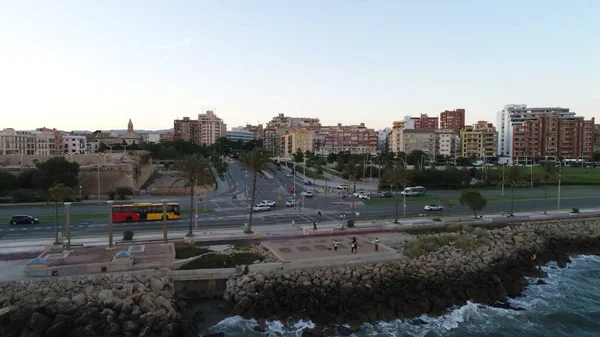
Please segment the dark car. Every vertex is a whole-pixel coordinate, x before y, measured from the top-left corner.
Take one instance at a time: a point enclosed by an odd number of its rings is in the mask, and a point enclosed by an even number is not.
[[[384,198],[391,198],[395,195],[391,192],[385,192],[381,194],[381,197]]]
[[[15,215],[10,218],[9,223],[10,224],[14,225],[21,224],[39,224],[39,220],[38,219],[28,215]]]
[[[304,185],[311,186],[312,186],[312,182],[308,181],[306,181],[305,180]]]

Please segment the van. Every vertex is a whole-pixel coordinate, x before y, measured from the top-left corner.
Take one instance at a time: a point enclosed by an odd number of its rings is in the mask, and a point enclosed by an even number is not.
[[[402,195],[409,196],[423,196],[426,194],[426,190],[425,187],[421,186],[418,186],[414,187],[406,187],[401,193]]]

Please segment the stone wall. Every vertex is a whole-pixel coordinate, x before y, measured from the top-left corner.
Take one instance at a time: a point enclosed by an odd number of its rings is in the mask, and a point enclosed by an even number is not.
[[[173,302],[173,284],[169,279],[137,275],[104,275],[56,280],[15,282],[0,284],[0,336],[7,336],[106,336],[198,336],[191,325],[183,321],[179,312],[179,306]]]
[[[553,259],[564,265],[568,259],[566,253],[597,253],[600,249],[600,220],[574,222],[536,223],[474,233],[462,232],[465,237],[482,238],[479,245],[471,250],[462,251],[454,246],[443,246],[436,251],[413,258],[404,257],[395,261],[365,265],[307,269],[290,272],[245,274],[233,277],[227,283],[225,299],[232,307],[234,313],[249,317],[286,319],[290,316],[296,319],[310,319],[316,324],[315,333],[322,334],[324,329],[331,334],[336,325],[350,324],[352,330],[357,330],[362,322],[388,321],[395,318],[416,317],[422,314],[439,315],[451,306],[464,304],[468,300],[486,304],[505,303],[507,297],[518,296],[527,282],[524,276],[539,276],[537,265]],[[532,257],[534,253],[538,255],[534,262]]]

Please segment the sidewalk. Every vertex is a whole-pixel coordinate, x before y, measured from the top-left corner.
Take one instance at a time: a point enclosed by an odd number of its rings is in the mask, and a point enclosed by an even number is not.
[[[362,221],[358,217],[354,228],[344,228],[343,232],[347,234],[383,231],[394,231],[419,226],[439,226],[444,224],[460,222],[468,222],[480,224],[486,224],[502,221],[514,221],[551,219],[555,217],[586,216],[600,215],[600,209],[582,209],[579,214],[570,213],[570,210],[549,210],[545,216],[542,211],[515,213],[512,218],[499,214],[486,214],[475,220],[472,216],[444,216],[440,214],[439,221],[433,221],[431,216],[427,217],[400,218],[397,224],[393,223],[393,218],[378,220],[368,220]],[[314,233],[312,224],[302,225],[283,224],[279,225],[258,225],[252,227],[254,234],[245,234],[242,226],[219,229],[193,229],[195,236],[192,240],[199,242],[232,241],[258,239],[264,240],[286,238],[302,237],[306,235],[315,236],[330,235],[334,233],[339,233],[337,229],[342,221],[327,221],[318,223],[318,230]],[[0,240],[0,254],[7,254],[31,251],[42,251],[45,245],[52,245],[53,239],[44,240],[34,239],[14,240],[8,242]],[[99,246],[108,246],[108,235],[107,235],[72,239],[72,245]],[[134,235],[134,241],[144,242],[162,240],[164,235],[159,231]],[[187,229],[168,232],[168,241],[180,241],[187,240]],[[114,241],[117,246],[122,242],[120,236],[115,236]]]

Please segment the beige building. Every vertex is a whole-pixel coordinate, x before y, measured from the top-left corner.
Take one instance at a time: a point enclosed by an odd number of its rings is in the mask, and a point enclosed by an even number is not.
[[[0,155],[9,155],[13,154],[28,155],[51,155],[56,151],[55,136],[53,132],[37,131],[19,131],[9,128],[0,131]]]
[[[440,155],[445,156],[450,158],[454,158],[460,156],[460,136],[455,130],[451,129],[440,129],[435,131],[436,138],[435,141],[435,155]]]
[[[280,152],[283,157],[290,157],[300,149],[304,153],[308,151],[314,152],[314,131],[310,130],[302,129],[294,129],[289,131],[283,136],[281,138],[280,145],[281,143],[281,148]]]
[[[478,121],[477,124],[463,128],[460,133],[461,145],[461,157],[474,157],[478,158],[489,157],[493,157],[497,155],[497,150],[498,134],[493,124],[486,121]]]
[[[217,117],[217,115],[212,111],[208,110],[203,114],[199,114],[198,119],[200,125],[201,135],[201,144],[210,145],[216,143],[216,140],[227,135],[226,125],[221,118]]]
[[[429,129],[408,129],[402,131],[403,137],[403,144],[404,148],[403,152],[409,155],[412,151],[419,150],[430,156],[434,156],[435,154],[436,137],[435,130]]]
[[[387,143],[388,149],[387,147],[388,152],[395,153],[404,152],[404,146],[403,131],[406,129],[405,126],[406,121],[395,121],[387,137]]]
[[[188,117],[184,117],[174,121],[174,130],[173,139],[178,140],[191,141],[197,144],[211,145],[215,143],[217,139],[227,136],[226,125],[213,111],[208,110],[203,114],[199,114],[197,120],[193,120]]]

